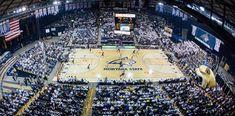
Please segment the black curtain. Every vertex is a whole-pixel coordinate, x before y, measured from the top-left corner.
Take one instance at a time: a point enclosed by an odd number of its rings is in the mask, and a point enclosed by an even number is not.
[[[38,36],[38,32],[37,28],[36,17],[34,16],[29,17],[25,18],[20,21],[20,29],[23,31],[21,40],[20,40],[22,45],[24,45],[34,42],[34,41],[39,39]]]

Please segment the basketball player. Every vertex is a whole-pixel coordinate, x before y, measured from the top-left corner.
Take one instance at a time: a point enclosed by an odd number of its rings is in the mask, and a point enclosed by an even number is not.
[[[125,72],[124,70],[120,76],[120,78],[124,76],[125,76]]]
[[[87,68],[89,71],[90,67],[90,63]]]
[[[117,52],[120,52],[120,48],[118,46]]]
[[[133,50],[133,54],[137,53],[135,52],[137,51]]]
[[[120,65],[120,67],[123,67],[123,62],[121,60]]]
[[[104,57],[104,52],[102,52],[101,56]]]

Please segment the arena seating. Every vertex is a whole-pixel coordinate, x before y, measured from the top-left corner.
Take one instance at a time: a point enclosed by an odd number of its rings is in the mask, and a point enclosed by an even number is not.
[[[22,54],[21,54],[19,59],[15,65],[13,66],[18,70],[19,70],[41,76],[41,77],[48,76],[53,69],[56,64],[57,61],[59,60],[62,53],[63,48],[62,48],[59,46],[53,44],[45,44],[45,47],[43,48],[40,47],[39,43],[37,44],[35,44],[35,46],[29,50]],[[46,50],[45,51],[45,57],[44,59],[44,54],[42,49]]]
[[[129,86],[131,85],[126,85],[112,86],[114,85],[106,86],[100,86],[100,84],[97,88],[96,96],[94,99],[93,107],[92,112],[93,115],[173,115],[178,115],[180,114],[178,110],[176,110],[173,106],[173,102],[168,98],[166,93],[160,89],[160,86],[156,86],[151,84],[149,85],[135,85]]]
[[[149,19],[150,17],[149,15],[142,12],[138,14],[141,16],[138,16],[137,20],[138,24],[136,29],[135,30],[136,40],[138,43],[139,44],[143,46],[158,45],[159,45],[158,41],[154,41],[158,39],[158,35],[155,30],[153,21]]]
[[[213,101],[213,99],[208,96],[206,92],[199,87],[192,83],[185,82],[182,82],[178,83],[171,83],[163,85],[163,88],[176,103],[177,105],[183,113],[183,114],[190,115],[228,115],[230,110],[223,107],[219,104]],[[234,105],[230,104],[226,104],[233,109]],[[223,98],[226,99],[231,100],[233,99],[227,98]],[[223,101],[226,102],[226,101],[227,100]]]
[[[21,89],[17,89],[8,94],[7,94],[3,97],[4,98],[0,100],[0,114],[1,116],[10,115],[15,115],[20,108],[27,102],[28,102],[29,99],[38,91],[39,91],[42,86],[42,84],[38,84],[34,89],[33,91],[29,91]]]
[[[56,85],[50,84],[47,89],[26,111],[25,116],[30,116],[53,115],[81,115],[84,102],[85,99],[88,91],[88,86],[81,86],[61,85]]]
[[[61,37],[61,39],[60,44],[64,44],[64,46],[68,46],[81,47],[81,45],[84,45],[86,48],[87,46],[91,47],[96,45],[98,41],[97,42],[97,37],[98,33],[96,20],[98,16],[97,17],[97,12],[88,10],[83,10],[81,11],[71,12],[64,15],[61,19],[54,23],[49,26],[50,27],[52,27],[60,25],[67,27],[66,30]],[[65,41],[66,43],[63,42]],[[70,46],[69,44],[70,42]]]

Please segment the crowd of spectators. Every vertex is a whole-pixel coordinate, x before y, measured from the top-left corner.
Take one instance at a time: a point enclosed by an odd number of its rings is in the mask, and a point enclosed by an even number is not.
[[[221,105],[222,104],[218,104],[211,99],[206,93],[204,90],[203,90],[198,86],[192,83],[186,82],[181,82],[177,83],[174,83],[164,84],[163,89],[169,94],[170,98],[172,98],[178,107],[179,107],[183,114],[188,115],[227,115],[231,112],[226,112],[226,108],[225,110]]]
[[[222,107],[225,111],[226,112],[231,112],[235,110],[235,97],[233,95],[225,93],[223,90],[223,88],[219,86],[218,86],[214,88],[208,88],[205,90],[210,97],[216,102],[222,105]]]
[[[97,23],[97,18],[98,16],[96,11],[90,12],[92,11],[79,11],[81,12],[77,12],[71,15],[73,17],[72,19],[74,24],[73,25],[74,28],[72,36],[72,43],[76,45],[82,45],[86,44],[87,45],[91,45],[89,46],[90,48],[92,44],[93,46],[94,45],[98,43],[97,36],[98,36]]]
[[[98,31],[97,24],[98,26],[97,20],[98,18],[97,11],[85,10],[78,10],[80,11],[75,10],[77,11],[68,12],[64,15],[57,21],[50,25],[50,27],[62,26],[66,29],[65,30],[60,37],[60,39],[57,43],[61,44],[64,46],[81,47],[85,48],[90,47],[96,47],[96,46],[98,42],[97,38],[98,36]]]
[[[84,86],[77,86],[79,85],[74,86],[70,85],[59,85],[49,84],[47,88],[44,93],[40,95],[38,99],[30,105],[29,109],[27,109],[24,115],[27,116],[39,116],[46,115],[44,116],[51,115],[76,115],[78,116],[82,114],[83,105],[88,91],[88,86],[82,85]]]
[[[9,94],[4,96],[2,100],[0,100],[0,115],[3,116],[13,115],[16,114],[19,109],[34,95],[34,93],[30,91],[20,90],[22,89],[18,89]]]
[[[43,84],[42,83],[40,84],[36,84],[38,85],[34,86],[33,91],[26,90],[22,89],[16,89],[11,92],[12,93],[7,93],[3,95],[3,99],[0,100],[0,115],[3,116],[15,115],[19,110],[19,109],[23,107],[28,100],[37,92],[42,88]]]
[[[217,63],[216,62],[216,57],[208,53],[195,43],[194,42],[189,40],[178,43],[174,43],[167,38],[166,38],[162,40],[165,48],[168,53],[169,59],[172,62],[177,63],[184,72],[189,75],[193,75],[194,78],[195,76],[195,69],[199,67],[201,65],[205,65],[212,69],[212,70],[216,68],[216,64],[219,64]]]
[[[40,42],[36,44],[35,44],[33,48],[29,49],[30,50],[23,52],[25,53],[20,54],[20,57],[14,65],[14,69],[15,68],[18,70],[20,70],[31,73],[35,75],[38,75],[42,77],[47,76],[49,76],[51,72],[56,64],[57,61],[60,60],[61,56],[63,53],[63,47],[59,46],[56,45],[58,44],[52,43],[49,44]]]
[[[158,37],[159,39],[159,34],[157,34],[155,30],[155,26],[152,20],[150,20],[151,14],[150,16],[144,12],[140,12],[139,14],[138,12],[137,23],[137,29],[136,27],[134,31],[136,38],[136,40],[140,46],[157,46],[159,45],[158,41],[159,43]],[[158,18],[157,16],[156,18]]]
[[[147,115],[145,116],[162,115],[180,115],[180,112],[173,106],[173,102],[170,100],[165,92],[161,90],[160,86],[151,84],[143,85],[130,85],[127,84],[123,85],[108,85],[110,86],[99,85],[96,89],[96,95],[94,99],[92,111],[93,116],[94,115],[113,115],[118,116],[129,115],[142,116]]]

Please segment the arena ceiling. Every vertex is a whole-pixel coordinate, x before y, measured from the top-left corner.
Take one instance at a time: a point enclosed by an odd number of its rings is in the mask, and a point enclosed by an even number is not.
[[[8,11],[12,9],[21,7],[22,6],[29,6],[36,3],[42,2],[42,0],[0,0],[0,16],[2,16],[6,15]]]
[[[226,15],[225,16],[225,18],[229,20],[230,22],[235,23],[235,1],[233,0],[195,0],[195,2],[201,3],[203,6],[209,9],[213,12],[217,13],[222,16]]]
[[[202,6],[211,11],[223,17],[225,13],[225,19],[229,21],[229,22],[234,24],[235,26],[235,1],[233,0],[174,0],[176,1],[180,1],[186,3],[194,3],[198,5]],[[24,6],[29,6],[36,3],[42,3],[44,1],[51,1],[49,0],[0,0],[0,16],[2,16],[6,15],[9,10],[19,7]],[[165,0],[168,1],[172,1],[170,0]],[[157,0],[155,1],[160,1],[158,0]],[[74,0],[76,1],[78,0]]]
[[[200,6],[202,6],[213,13],[214,13],[221,17],[225,16],[224,18],[231,23],[233,23],[235,26],[235,1],[233,0],[176,0],[174,1],[182,2],[186,4],[194,3]],[[167,0],[170,1],[172,0]]]

